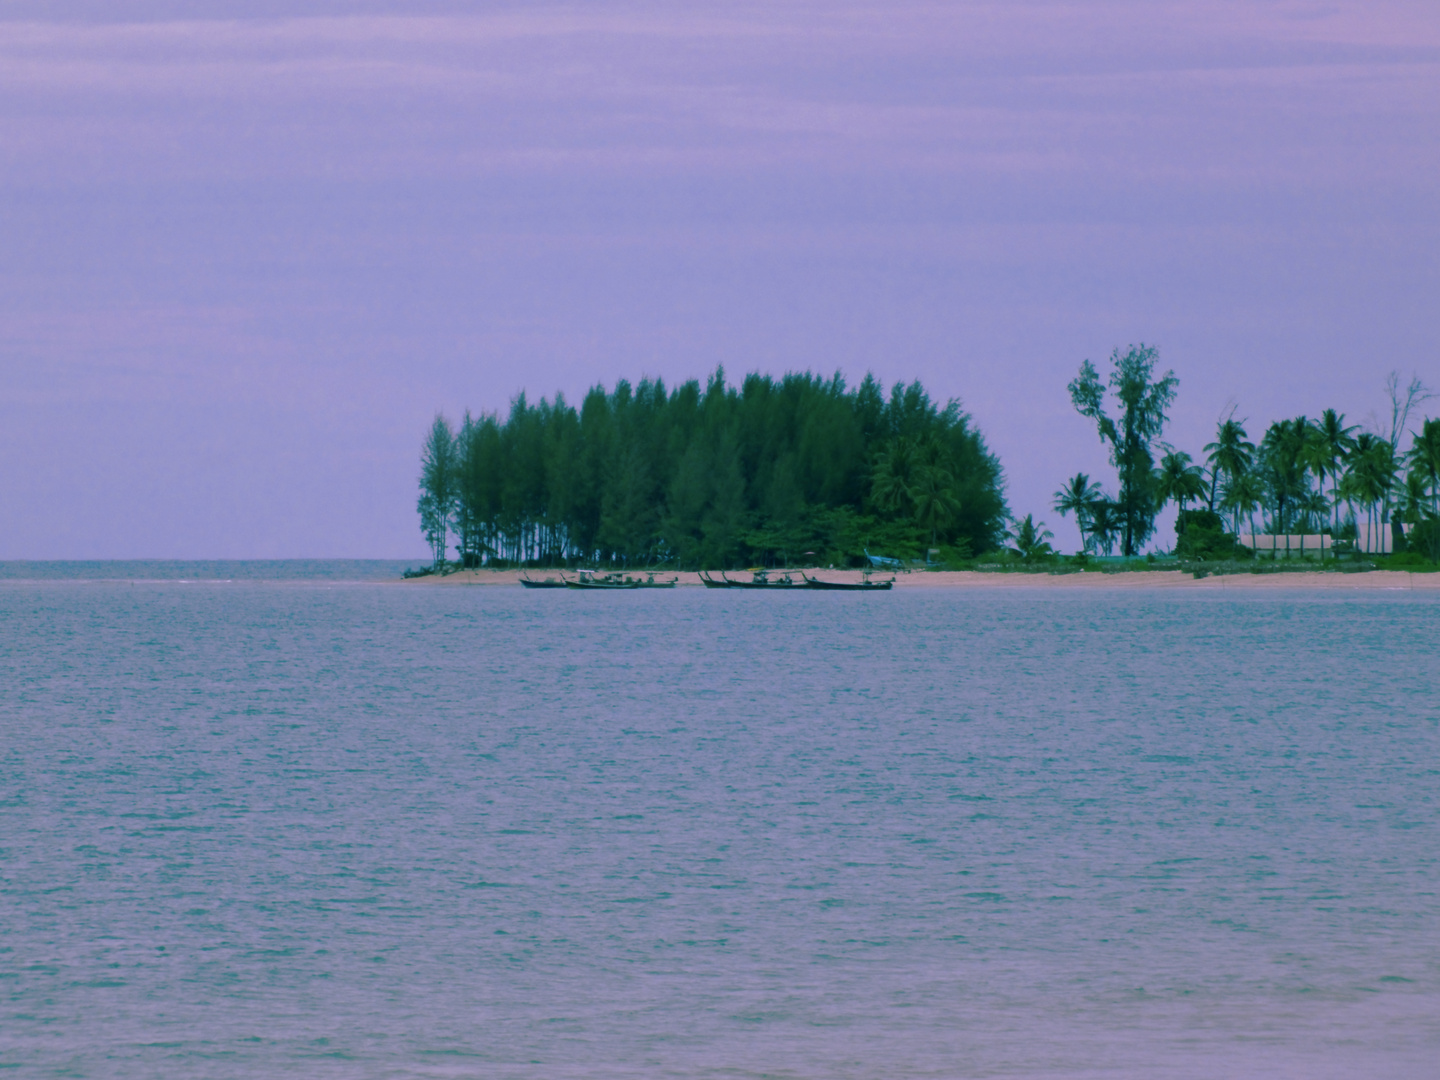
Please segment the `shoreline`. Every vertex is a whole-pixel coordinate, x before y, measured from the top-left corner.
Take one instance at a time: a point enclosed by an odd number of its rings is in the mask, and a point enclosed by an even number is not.
[[[1440,572],[1416,573],[1402,570],[1336,571],[1290,571],[1259,573],[1212,574],[1199,578],[1183,570],[1132,571],[1109,572],[1090,570],[1061,573],[968,571],[918,571],[895,574],[895,588],[1074,588],[1245,589],[1435,590],[1440,592]],[[558,570],[470,569],[443,575],[407,579],[393,584],[447,587],[518,586],[522,572],[537,580],[560,575]],[[677,588],[701,588],[699,572],[658,572],[657,579],[677,578]],[[860,571],[805,570],[808,574],[834,581],[861,581]],[[876,573],[873,578],[883,581],[888,575]]]

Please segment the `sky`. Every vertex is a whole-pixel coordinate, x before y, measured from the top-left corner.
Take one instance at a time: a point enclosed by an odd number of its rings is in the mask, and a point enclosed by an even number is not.
[[[1047,521],[1063,549],[1076,546],[1075,527],[1050,509],[1054,490],[1078,470],[1115,483],[1092,425],[1073,412],[1065,388],[1082,362],[1141,341],[1181,380],[1166,440],[1196,457],[1230,408],[1257,434],[1273,419],[1337,408],[1357,423],[1387,411],[1386,373],[1440,385],[1440,11],[1434,0],[1342,2],[911,2],[308,3],[6,0],[0,7],[0,559],[426,557],[415,511],[419,446],[432,415],[506,409],[513,395],[578,397],[594,383],[808,370],[923,382],[937,399],[960,399],[1003,462],[1011,510]]]

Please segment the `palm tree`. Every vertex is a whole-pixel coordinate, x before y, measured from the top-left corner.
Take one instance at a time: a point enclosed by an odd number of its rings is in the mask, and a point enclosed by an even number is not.
[[[1414,435],[1411,449],[1407,455],[1411,473],[1419,475],[1430,492],[1432,514],[1440,518],[1440,418],[1426,420],[1420,433]]]
[[[1255,533],[1254,513],[1260,507],[1264,492],[1260,477],[1254,469],[1247,469],[1232,478],[1226,487],[1223,506],[1234,515],[1234,533],[1239,534],[1242,515],[1249,521],[1253,546]]]
[[[1403,482],[1399,486],[1399,505],[1397,513],[1401,521],[1419,524],[1430,511],[1428,504],[1430,498],[1427,478],[1418,470],[1412,468],[1406,475]]]
[[[1053,507],[1063,517],[1073,510],[1075,514],[1082,541],[1082,550],[1088,550],[1089,544],[1087,534],[1095,504],[1103,499],[1103,492],[1099,483],[1092,483],[1086,474],[1078,473],[1055,493]]]
[[[937,544],[940,529],[951,522],[960,511],[961,503],[955,489],[955,479],[950,469],[935,455],[936,459],[926,463],[917,470],[910,491],[917,522],[930,530],[932,547]]]
[[[1193,464],[1188,453],[1171,451],[1165,454],[1155,474],[1155,484],[1158,507],[1170,501],[1175,501],[1182,514],[1188,501],[1204,498],[1206,486],[1201,468]]]
[[[1332,492],[1331,501],[1335,516],[1332,521],[1332,532],[1338,528],[1338,486],[1343,464],[1355,441],[1351,434],[1357,428],[1344,425],[1344,416],[1333,409],[1326,409],[1315,426],[1317,433],[1317,442],[1323,449],[1323,454],[1317,455],[1324,463],[1320,474],[1322,485],[1324,477],[1327,473],[1332,479]]]
[[[1233,415],[1218,425],[1216,441],[1206,445],[1205,450],[1211,471],[1211,481],[1209,497],[1209,508],[1213,510],[1216,504],[1220,477],[1224,475],[1232,481],[1251,468],[1256,448],[1249,441],[1242,422],[1234,420]]]
[[[1304,545],[1303,535],[1312,528],[1318,532],[1322,531],[1330,510],[1330,503],[1321,490],[1317,489],[1309,492],[1297,499],[1296,506],[1301,518],[1302,528],[1301,555],[1303,559]],[[1324,542],[1322,534],[1320,542],[1320,559],[1324,560]]]
[[[1109,556],[1122,528],[1122,519],[1116,503],[1109,498],[1101,497],[1090,506],[1090,533],[1089,542],[1093,550],[1103,549],[1105,555]]]
[[[1046,528],[1043,522],[1037,523],[1033,521],[1033,515],[1027,514],[1025,519],[1016,522],[1009,535],[1013,539],[1016,551],[1024,560],[1053,554],[1053,550],[1047,541],[1053,538],[1053,534]]]
[[[1370,530],[1370,537],[1367,546],[1373,555],[1376,544],[1375,535],[1380,524],[1380,507],[1393,488],[1397,471],[1397,465],[1391,445],[1386,439],[1363,431],[1355,440],[1355,446],[1347,459],[1347,470],[1342,485],[1342,494],[1349,500],[1359,504],[1366,509]],[[1384,545],[1381,541],[1378,546],[1383,549]]]
[[[1308,471],[1306,449],[1312,427],[1308,419],[1302,416],[1292,420],[1277,421],[1268,428],[1260,447],[1264,478],[1272,506],[1271,530],[1274,535],[1286,535],[1287,559],[1289,552],[1289,528],[1296,501],[1305,497],[1309,492]]]
[[[872,478],[871,500],[878,509],[904,518],[913,510],[912,475],[915,471],[918,456],[915,444],[910,439],[896,438],[877,461]]]

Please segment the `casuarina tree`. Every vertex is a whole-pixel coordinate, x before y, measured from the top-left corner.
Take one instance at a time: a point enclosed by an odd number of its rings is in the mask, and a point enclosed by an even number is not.
[[[422,447],[422,465],[418,506],[422,531],[431,547],[435,565],[439,567],[444,561],[448,532],[459,491],[460,463],[453,431],[443,416],[437,414]]]
[[[1119,494],[1114,503],[1119,520],[1122,554],[1133,557],[1153,532],[1158,510],[1153,448],[1159,441],[1167,419],[1166,410],[1173,401],[1178,381],[1171,370],[1157,378],[1153,373],[1159,350],[1140,344],[1125,351],[1115,350],[1110,359],[1112,369],[1108,382],[1119,412],[1114,418],[1105,411],[1106,388],[1090,360],[1083,362],[1078,377],[1067,387],[1076,410],[1096,422],[1100,438],[1110,449],[1110,458],[1118,473]]]

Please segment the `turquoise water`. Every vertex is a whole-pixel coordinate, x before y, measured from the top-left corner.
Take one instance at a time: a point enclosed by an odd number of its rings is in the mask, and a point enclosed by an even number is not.
[[[0,583],[0,1064],[31,1077],[1434,1077],[1440,1056],[1440,662],[1440,597],[1408,593],[931,590],[791,596],[690,590],[616,595],[310,581],[298,574],[175,582],[153,572]]]

